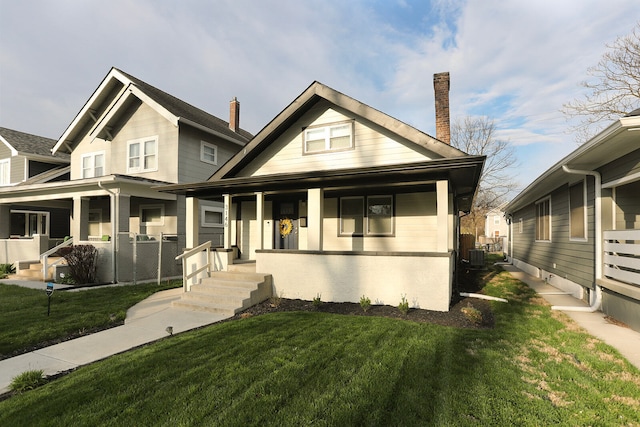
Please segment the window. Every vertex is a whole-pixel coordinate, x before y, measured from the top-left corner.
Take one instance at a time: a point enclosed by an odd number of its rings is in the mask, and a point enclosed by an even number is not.
[[[223,208],[203,206],[201,209],[201,227],[223,227]]]
[[[102,211],[99,209],[90,209],[88,215],[88,236],[102,236]]]
[[[519,220],[518,229],[519,233],[523,233],[523,218],[520,218]]]
[[[146,138],[130,141],[128,143],[128,155],[127,172],[142,172],[157,171],[157,136]]]
[[[164,211],[164,205],[142,205],[140,208],[140,224],[146,226],[163,225]]]
[[[210,164],[217,165],[217,146],[203,141],[201,141],[200,160]]]
[[[494,233],[494,238],[496,238],[496,239],[500,237],[500,232],[499,230],[495,230]]]
[[[96,177],[104,175],[104,152],[98,152],[94,153],[89,153],[82,156],[82,178],[89,178]]]
[[[570,239],[584,240],[587,238],[586,231],[586,221],[585,194],[586,190],[584,181],[583,181],[569,187],[569,198],[570,220]]]
[[[50,220],[48,212],[16,210],[11,210],[11,235],[26,236],[32,236],[36,234],[41,235],[48,235],[49,225]]]
[[[340,199],[340,235],[366,235],[370,236],[379,235],[393,235],[393,196],[384,195],[382,196],[352,197],[344,197]]]
[[[536,204],[536,240],[543,241],[551,241],[551,202],[550,197],[537,203]]]
[[[10,183],[10,159],[2,159],[4,160],[0,160],[0,185],[9,185]]]
[[[329,126],[308,128],[304,132],[304,153],[314,153],[330,151],[346,150],[353,148],[353,141],[352,134],[353,122],[348,122]]]
[[[495,215],[494,218],[494,225],[499,225],[500,223],[500,217],[499,215]]]

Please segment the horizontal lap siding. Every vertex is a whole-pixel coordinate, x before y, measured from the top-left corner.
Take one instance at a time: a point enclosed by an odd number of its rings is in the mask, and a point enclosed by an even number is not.
[[[192,128],[185,125],[181,125],[180,132],[178,168],[178,182],[192,182],[205,181],[218,169],[232,157],[235,153],[241,149],[241,146],[231,142],[198,130]],[[201,161],[201,141],[217,146],[217,165]]]
[[[640,229],[640,181],[638,181],[633,183],[621,186],[616,188],[616,229],[620,230],[629,229]]]
[[[602,175],[602,182],[606,183],[613,180],[624,178],[624,177],[640,173],[640,148],[634,151],[612,162],[611,162],[599,169]]]
[[[354,149],[350,150],[303,155],[303,129],[309,126],[328,125],[353,119],[331,108],[327,103],[320,103],[294,124],[277,140],[266,149],[261,159],[269,159],[265,162],[257,161],[249,165],[241,172],[239,176],[254,176],[283,173],[304,172],[315,170],[326,170],[424,161],[429,159],[424,153],[420,153],[400,141],[396,141],[374,129],[374,125],[370,125],[357,117],[354,127]]]
[[[591,287],[595,278],[594,255],[594,189],[593,178],[589,178],[587,188],[587,205],[588,241],[573,241],[569,239],[569,210],[568,185],[561,187],[551,193],[552,230],[550,242],[535,242],[535,235],[536,220],[535,215],[535,203],[514,213],[513,217],[514,225],[513,243],[514,247],[514,258],[586,287]],[[523,232],[519,234],[518,225],[519,218],[523,218]]]

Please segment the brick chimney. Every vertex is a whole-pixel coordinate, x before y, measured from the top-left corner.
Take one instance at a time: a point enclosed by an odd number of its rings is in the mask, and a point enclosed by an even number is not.
[[[235,96],[230,102],[230,111],[229,128],[237,133],[240,128],[239,124],[240,112],[240,103]]]
[[[433,80],[435,96],[435,112],[436,138],[450,145],[450,122],[449,101],[450,79],[449,72],[444,72],[442,73],[434,74]]]

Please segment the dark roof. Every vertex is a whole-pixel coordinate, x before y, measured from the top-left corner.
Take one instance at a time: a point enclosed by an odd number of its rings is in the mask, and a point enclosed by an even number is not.
[[[69,159],[69,154],[63,153],[59,153],[54,156],[51,153],[51,149],[53,148],[57,141],[53,139],[39,136],[6,128],[0,126],[0,136],[16,150],[23,155],[29,156],[29,154],[43,156],[60,159]]]
[[[131,82],[146,94],[176,116],[193,122],[235,139],[239,135],[247,140],[251,139],[254,135],[242,129],[237,133],[229,128],[229,123],[183,101],[119,69],[114,68],[132,81]]]

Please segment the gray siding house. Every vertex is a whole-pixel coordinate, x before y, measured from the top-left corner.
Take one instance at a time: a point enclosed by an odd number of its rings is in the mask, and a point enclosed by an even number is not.
[[[591,304],[594,310],[598,309],[640,331],[640,109],[614,122],[607,128],[554,165],[504,207],[511,224],[510,255],[514,265]]]
[[[0,224],[16,206],[35,201],[43,207],[62,209],[66,214],[59,221],[65,223],[73,244],[90,243],[98,248],[100,256],[99,281],[116,282],[176,276],[181,275],[181,265],[173,259],[186,246],[185,197],[155,191],[154,186],[205,180],[245,145],[252,135],[239,127],[239,103],[235,99],[230,102],[230,122],[221,120],[116,68],[112,68],[58,140],[49,145],[49,154],[70,161],[69,177],[63,181],[26,181],[16,186],[0,187]],[[0,239],[7,240],[6,253],[0,253],[0,262],[32,261],[41,259],[65,237],[43,233],[33,238],[33,245],[17,250],[8,230],[0,228]],[[222,203],[203,202],[198,213],[201,233],[194,239],[222,245]]]

